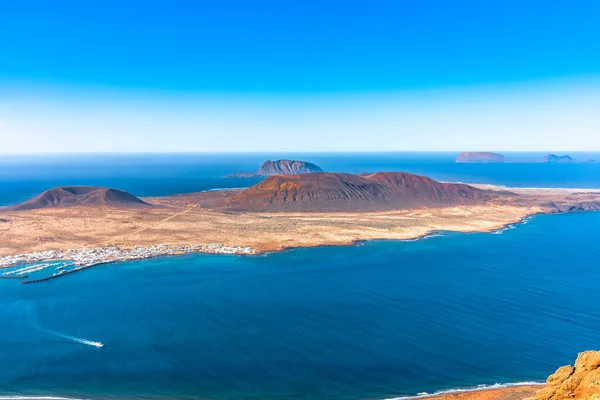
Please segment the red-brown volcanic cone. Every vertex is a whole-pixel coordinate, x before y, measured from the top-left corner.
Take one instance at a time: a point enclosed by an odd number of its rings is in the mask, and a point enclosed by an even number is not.
[[[464,184],[441,183],[429,178],[406,173],[378,173],[366,176],[341,173],[316,173],[296,175],[274,175],[228,199],[228,208],[237,210],[256,211],[318,211],[322,212],[349,211],[372,211],[415,208],[426,206],[446,206],[484,202],[490,198],[485,191]]]

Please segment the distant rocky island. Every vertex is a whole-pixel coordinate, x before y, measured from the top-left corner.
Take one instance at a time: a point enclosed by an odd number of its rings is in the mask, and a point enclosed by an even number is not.
[[[71,187],[59,187],[48,190],[33,198],[23,203],[0,209],[3,211],[19,211],[58,207],[83,205],[88,206],[106,206],[128,208],[153,207],[132,194],[120,190],[107,188],[88,186],[73,186]]]
[[[263,163],[258,171],[253,173],[239,173],[227,176],[228,177],[256,178],[265,177],[278,174],[294,174],[292,175],[320,172],[324,171],[317,165],[305,161],[289,160],[282,159],[274,161],[268,160]]]
[[[576,160],[572,158],[572,157],[568,155],[558,156],[554,154],[549,154],[542,159],[542,162],[553,163],[569,163],[576,162]]]
[[[462,152],[456,159],[456,163],[498,163],[507,161],[507,158],[501,154],[489,152]]]
[[[577,160],[568,155],[564,155],[560,156],[555,154],[549,154],[539,159],[521,159],[509,158],[499,153],[485,152],[462,152],[456,159],[456,163],[533,163],[565,163],[588,162],[593,162],[595,161],[590,159],[586,160]]]

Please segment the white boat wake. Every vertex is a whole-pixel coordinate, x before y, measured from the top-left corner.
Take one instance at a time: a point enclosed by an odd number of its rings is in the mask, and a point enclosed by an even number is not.
[[[65,334],[41,327],[38,320],[35,310],[31,305],[25,310],[27,310],[32,321],[33,327],[39,331],[47,334],[81,344],[98,348],[104,347],[104,344],[102,342],[94,341],[79,337]]]
[[[48,330],[42,330],[45,332],[52,335],[78,343],[86,345],[95,347],[100,348],[104,347],[104,344],[100,342],[94,341],[89,340],[82,338]]]

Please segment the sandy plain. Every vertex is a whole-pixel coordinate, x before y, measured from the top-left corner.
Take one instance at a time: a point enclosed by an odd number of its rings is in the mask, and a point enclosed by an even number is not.
[[[0,223],[0,256],[27,253],[46,250],[59,250],[116,246],[126,248],[138,245],[147,246],[160,244],[177,245],[186,245],[214,243],[252,247],[259,252],[282,250],[286,248],[349,244],[362,240],[385,239],[401,240],[418,238],[434,231],[485,232],[499,229],[508,224],[516,223],[539,209],[506,205],[483,206],[472,206],[366,213],[321,213],[317,214],[291,213],[272,214],[264,213],[225,213],[193,207],[187,208],[159,208],[150,210],[85,207],[56,208],[6,213],[0,215],[6,222]]]

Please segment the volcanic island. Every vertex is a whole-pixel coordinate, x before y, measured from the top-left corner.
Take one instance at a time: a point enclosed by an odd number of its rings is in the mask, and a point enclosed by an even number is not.
[[[419,238],[436,231],[491,232],[519,222],[530,215],[595,210],[600,209],[600,192],[587,189],[524,189],[442,182],[405,172],[382,172],[370,174],[355,174],[324,172],[273,174],[250,188],[201,192],[160,197],[139,198],[132,194],[116,189],[92,187],[62,187],[51,189],[24,203],[0,208],[0,268],[26,262],[60,258],[77,259],[84,264],[199,251],[204,252],[238,254],[258,254],[292,248],[352,244],[360,241],[380,239],[402,240]]]

